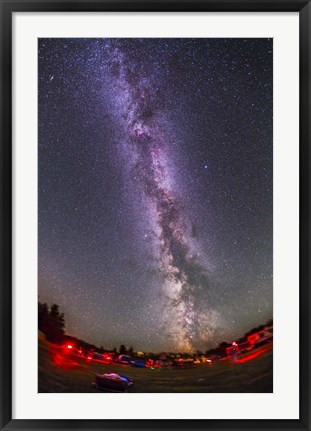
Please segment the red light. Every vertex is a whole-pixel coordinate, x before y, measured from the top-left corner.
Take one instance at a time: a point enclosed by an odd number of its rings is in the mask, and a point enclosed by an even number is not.
[[[265,346],[260,349],[260,350],[249,355],[236,361],[238,363],[244,363],[254,359],[262,355],[268,351],[269,350],[271,350],[271,346],[268,345],[268,346],[265,347]]]
[[[68,349],[72,349],[73,346],[69,344],[67,346]]]
[[[87,358],[87,359],[91,360],[92,359],[89,355]]]

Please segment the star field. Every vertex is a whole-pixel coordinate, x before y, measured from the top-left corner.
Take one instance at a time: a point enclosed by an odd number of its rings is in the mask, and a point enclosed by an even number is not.
[[[65,315],[67,333],[108,348],[125,344],[139,350],[160,351],[205,350],[224,340],[231,340],[272,317],[273,158],[272,137],[272,39],[39,39],[39,295],[41,301],[59,304]]]

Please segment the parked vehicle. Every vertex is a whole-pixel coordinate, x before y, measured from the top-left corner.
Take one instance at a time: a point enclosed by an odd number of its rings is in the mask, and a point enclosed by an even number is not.
[[[269,327],[250,335],[247,337],[247,341],[254,347],[256,347],[266,343],[273,340],[273,327]]]
[[[122,355],[117,356],[114,360],[114,362],[119,364],[130,365],[132,360],[131,359],[128,355],[120,354]]]
[[[97,389],[101,389],[116,392],[128,392],[133,385],[133,380],[125,376],[114,373],[108,373],[101,375],[96,375],[92,384]]]
[[[247,341],[246,341],[242,343],[239,343],[238,345],[240,352],[241,353],[245,353],[251,350],[252,349],[252,345]]]
[[[135,359],[131,358],[127,355],[120,355],[113,361],[118,364],[129,365],[135,367],[137,367],[142,368],[146,366],[146,361],[142,359]]]
[[[141,359],[135,359],[131,361],[131,365],[135,367],[144,368],[146,365],[146,361]]]

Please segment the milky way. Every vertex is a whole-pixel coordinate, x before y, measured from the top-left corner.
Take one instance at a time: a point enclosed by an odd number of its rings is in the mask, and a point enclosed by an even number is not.
[[[157,118],[155,109],[158,105],[158,101],[152,95],[154,78],[145,73],[139,62],[123,54],[122,49],[115,47],[110,50],[108,63],[111,69],[112,80],[115,81],[116,92],[112,100],[120,100],[121,104],[117,108],[123,119],[122,125],[127,133],[126,145],[133,158],[132,174],[138,182],[154,211],[153,223],[154,227],[152,238],[158,248],[161,264],[159,268],[165,276],[164,291],[167,295],[167,309],[163,311],[168,314],[172,328],[171,333],[174,339],[173,349],[188,350],[195,347],[192,343],[200,338],[207,342],[208,338],[204,339],[214,323],[208,301],[210,291],[207,271],[193,256],[193,251],[187,240],[185,222],[179,202],[169,184],[169,171],[166,167],[165,136],[161,129],[161,119]]]
[[[130,344],[142,349],[191,350],[207,348],[225,337],[242,336],[242,331],[272,316],[272,40],[206,39],[39,39],[39,293],[46,301],[59,303],[67,317],[68,332],[101,345]]]

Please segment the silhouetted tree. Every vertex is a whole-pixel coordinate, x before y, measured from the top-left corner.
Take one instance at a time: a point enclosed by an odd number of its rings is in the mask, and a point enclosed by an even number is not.
[[[119,353],[122,354],[126,354],[126,349],[125,345],[121,345],[120,348]]]
[[[45,303],[43,303],[43,304],[39,302],[38,305],[38,329],[44,333],[46,333],[48,327],[49,313],[49,309],[47,304]]]
[[[219,344],[219,348],[221,356],[224,357],[226,356],[226,348],[230,346],[232,344],[225,342],[223,342]]]
[[[55,304],[53,304],[50,311],[50,332],[48,335],[49,340],[57,344],[61,344],[63,340],[64,333],[65,333],[64,329],[65,327],[64,314],[59,312],[59,306]]]
[[[54,303],[49,311],[47,304],[41,304],[39,301],[38,308],[38,328],[46,335],[46,339],[51,342],[58,344],[62,343],[65,332],[65,325],[64,314],[59,312],[59,307]]]

